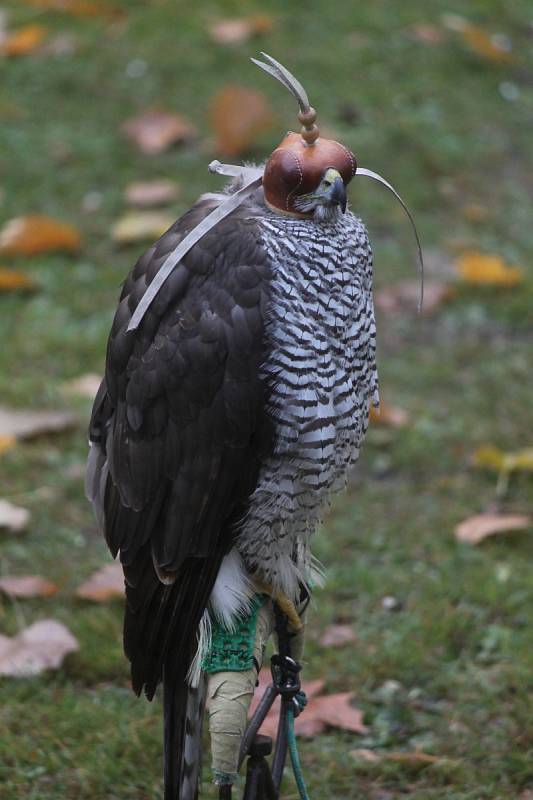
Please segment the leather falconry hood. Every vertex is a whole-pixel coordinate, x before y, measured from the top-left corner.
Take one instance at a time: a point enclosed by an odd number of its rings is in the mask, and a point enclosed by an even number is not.
[[[306,92],[294,76],[272,57],[262,52],[262,56],[270,63],[265,63],[255,59],[251,59],[254,63],[283,84],[295,97],[300,108],[298,119],[302,126],[300,133],[289,132],[267,160],[263,176],[264,199],[273,210],[304,217],[313,215],[300,212],[295,205],[295,199],[314,191],[328,168],[335,168],[340,174],[346,187],[357,172],[357,164],[354,154],[346,147],[335,140],[322,138],[316,123],[317,112],[310,105]]]

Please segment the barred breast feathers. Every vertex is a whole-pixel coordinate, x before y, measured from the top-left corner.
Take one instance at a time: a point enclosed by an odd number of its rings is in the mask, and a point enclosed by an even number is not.
[[[269,412],[276,425],[276,450],[262,467],[259,480],[239,529],[237,546],[247,566],[262,573],[266,580],[295,598],[300,580],[308,580],[311,563],[309,541],[320,521],[321,513],[331,494],[345,487],[349,467],[356,461],[367,426],[370,403],[378,402],[378,384],[375,360],[375,325],[372,298],[372,255],[365,227],[359,219],[349,212],[335,222],[320,224],[270,213],[260,217],[263,244],[272,261],[274,273],[271,304],[267,314],[268,358],[263,366],[263,376],[269,387]]]

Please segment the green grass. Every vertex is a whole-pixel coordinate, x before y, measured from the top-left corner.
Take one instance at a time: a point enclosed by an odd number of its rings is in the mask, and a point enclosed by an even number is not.
[[[304,7],[275,0],[245,4],[278,18],[273,34],[230,49],[211,44],[206,32],[209,19],[243,13],[245,3],[114,2],[126,12],[118,21],[38,12],[15,0],[6,0],[12,25],[37,22],[75,37],[72,56],[39,56],[2,62],[1,133],[3,219],[31,212],[54,214],[77,225],[84,235],[80,256],[39,256],[18,264],[34,276],[41,289],[30,296],[1,296],[0,394],[4,403],[24,407],[67,407],[60,383],[79,374],[102,370],[106,339],[120,283],[142,248],[118,248],[109,237],[110,224],[123,212],[122,188],[131,180],[175,176],[182,188],[176,216],[219,180],[205,172],[211,154],[198,146],[147,158],[123,142],[121,123],[146,106],[169,106],[188,115],[208,139],[208,98],[224,83],[237,82],[263,90],[278,110],[277,129],[265,133],[250,156],[261,159],[294,121],[294,104],[247,62],[261,48],[281,58],[300,77],[325,123],[356,152],[362,165],[378,170],[397,186],[413,210],[425,246],[445,252],[456,243],[501,255],[527,270],[526,284],[515,290],[464,290],[433,317],[379,316],[379,364],[384,398],[409,410],[413,422],[403,430],[372,429],[349,491],[335,502],[315,548],[329,570],[326,588],[316,594],[306,674],[325,677],[332,691],[354,690],[370,731],[365,738],[330,731],[300,749],[313,800],[325,798],[443,800],[514,800],[533,785],[533,642],[530,532],[498,538],[473,548],[454,542],[455,523],[496,503],[494,476],[472,470],[469,455],[482,443],[512,450],[531,444],[532,282],[533,35],[529,2],[494,0],[354,3],[319,0]],[[95,606],[73,598],[74,587],[108,558],[80,486],[89,403],[77,402],[80,424],[76,431],[24,444],[1,457],[2,495],[30,509],[33,521],[27,535],[2,537],[0,571],[4,574],[42,573],[60,585],[58,596],[40,601],[1,601],[0,629],[7,634],[48,615],[66,622],[81,645],[58,672],[29,680],[1,680],[0,697],[0,795],[7,800],[146,800],[161,797],[160,702],[137,701],[128,689],[128,670],[121,648],[121,604]],[[373,185],[355,181],[350,191],[353,208],[367,221],[375,247],[377,287],[411,276],[414,253],[408,227],[389,196]],[[442,13],[461,13],[490,32],[509,35],[517,63],[502,66],[481,60],[449,32],[442,43],[430,47],[412,39],[407,29],[416,22],[439,24]],[[360,746],[386,752],[420,748],[443,759],[421,770],[396,762],[360,763],[347,754]],[[325,651],[318,643],[318,632],[333,621],[353,622],[358,641],[348,649]],[[525,512],[532,507],[531,476],[513,477],[501,508]],[[460,210],[471,202],[489,210],[486,221],[470,222]],[[146,61],[146,75],[133,81],[126,68],[134,58]],[[101,193],[101,206],[92,213],[83,212],[83,198],[90,192]],[[519,88],[517,102],[504,101],[499,89],[505,81]],[[399,611],[385,611],[383,596],[397,597]],[[294,784],[287,778],[284,798],[297,798]],[[353,123],[341,111],[349,103],[357,122]]]

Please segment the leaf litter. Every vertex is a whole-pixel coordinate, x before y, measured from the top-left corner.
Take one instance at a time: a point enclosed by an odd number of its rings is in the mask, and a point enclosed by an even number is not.
[[[368,732],[368,728],[363,724],[363,712],[350,704],[354,694],[349,692],[327,695],[320,694],[326,684],[322,678],[312,681],[302,681],[302,689],[307,697],[307,704],[304,710],[295,721],[295,730],[297,735],[307,738],[311,738],[323,732],[329,727],[333,727],[359,734],[364,734]],[[270,670],[262,669],[259,675],[259,682],[254,694],[248,715],[252,716],[271,681]],[[259,730],[263,734],[275,737],[277,732],[280,702],[278,697]]]
[[[210,37],[216,44],[228,45],[241,44],[252,38],[264,35],[270,33],[274,27],[274,19],[269,15],[264,13],[260,13],[245,17],[222,19],[210,24],[208,29]]]
[[[70,252],[75,252],[80,248],[81,240],[79,231],[73,226],[68,223],[44,215],[35,214],[13,218],[6,223],[0,232],[0,254],[12,256],[32,256],[40,253],[61,251]]]
[[[120,563],[112,563],[104,566],[100,569],[96,571],[83,583],[76,589],[76,595],[80,598],[97,602],[102,603],[112,599],[123,598],[125,593],[124,582],[124,574]]]
[[[76,416],[70,412],[64,411],[39,411],[14,409],[0,406],[0,436],[14,437],[21,440],[33,438],[45,434],[62,432],[76,426]]]
[[[57,585],[41,576],[37,575],[30,575],[26,576],[12,577],[7,576],[0,579],[0,591],[11,597],[20,598],[25,598],[48,597],[54,595],[58,589]]]
[[[29,626],[14,637],[0,636],[0,675],[16,677],[25,677],[39,674],[49,669],[58,669],[67,655],[79,649],[79,645],[76,639],[68,629],[61,623],[52,619],[44,619]]]
[[[15,505],[4,499],[0,499],[0,529],[4,529],[12,533],[20,533],[26,530],[29,524],[30,518],[30,512],[26,509]]]
[[[455,536],[458,541],[475,545],[483,541],[488,537],[513,531],[528,529],[533,523],[533,518],[527,515],[521,514],[506,514],[485,513],[472,516],[464,520],[455,527]]]
[[[157,108],[152,108],[144,111],[137,116],[125,122],[123,126],[123,130],[128,139],[143,153],[147,155],[155,155],[166,151],[174,145],[190,142],[196,137],[196,129],[183,115]]]
[[[230,84],[221,88],[212,98],[210,104],[210,117],[212,127],[217,137],[216,148],[217,152],[229,156],[236,156],[247,152],[255,142],[258,136],[272,127],[274,119],[273,112],[265,95],[258,91],[235,85]]]
[[[162,179],[145,182],[135,182],[128,185],[124,191],[124,199],[128,205],[141,208],[155,207],[169,204],[175,201],[179,195],[179,187],[174,181]]]
[[[114,241],[120,244],[129,244],[157,239],[176,221],[174,216],[165,211],[140,211],[136,212],[128,212],[115,223],[111,230],[111,234]]]

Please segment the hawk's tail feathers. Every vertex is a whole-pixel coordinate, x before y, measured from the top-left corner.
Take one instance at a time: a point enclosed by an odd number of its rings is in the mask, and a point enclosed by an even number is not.
[[[202,728],[206,696],[206,683],[204,677],[200,681],[198,687],[192,687],[182,680],[177,681],[164,669],[163,673],[164,737],[164,766],[165,800],[197,800],[201,767]]]

